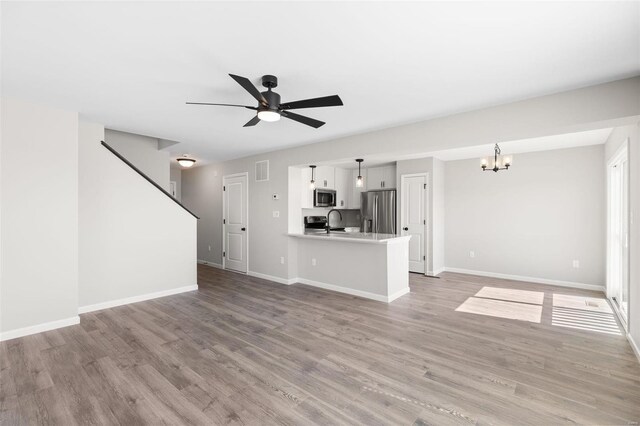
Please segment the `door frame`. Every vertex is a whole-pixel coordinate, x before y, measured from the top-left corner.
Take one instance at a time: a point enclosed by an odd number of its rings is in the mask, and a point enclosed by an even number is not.
[[[607,209],[606,236],[606,296],[618,318],[622,324],[625,331],[628,331],[628,322],[630,315],[631,304],[627,299],[627,309],[626,318],[619,309],[616,302],[612,300],[613,295],[611,263],[612,245],[612,237],[611,233],[612,221],[612,209],[611,176],[611,170],[614,164],[626,157],[627,167],[629,167],[629,138],[626,138],[619,148],[618,148],[613,156],[607,161],[606,168],[606,187]],[[626,225],[628,234],[630,230],[630,182],[627,180],[627,193],[625,194],[627,203],[627,221]],[[630,250],[627,250],[626,269],[627,267],[627,277],[630,277]],[[628,298],[630,294],[630,279],[627,279],[626,287],[627,285],[626,293]]]
[[[405,178],[416,177],[425,177],[426,188],[424,190],[424,211],[425,221],[424,226],[424,236],[425,234],[423,251],[424,255],[424,268],[423,275],[429,275],[431,271],[429,263],[429,252],[430,228],[428,225],[430,220],[429,201],[430,188],[429,183],[429,172],[422,172],[418,173],[408,173],[400,175],[400,213],[398,216],[398,229],[402,232],[403,224],[403,207],[405,190]]]
[[[246,221],[246,251],[245,255],[247,260],[247,272],[244,274],[248,274],[249,270],[249,235],[250,231],[249,222],[249,179],[248,172],[241,172],[227,175],[223,175],[222,182],[222,216],[223,220],[222,233],[222,247],[223,255],[226,251],[226,219],[225,215],[226,209],[226,204],[224,190],[226,180],[228,179],[240,177],[245,177],[246,181],[245,213]],[[222,260],[222,269],[226,270],[226,256],[224,254]],[[242,273],[234,270],[229,270],[233,272]]]

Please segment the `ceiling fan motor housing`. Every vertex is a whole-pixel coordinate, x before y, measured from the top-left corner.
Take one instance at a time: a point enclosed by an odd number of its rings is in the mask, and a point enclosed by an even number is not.
[[[279,94],[275,92],[269,90],[267,91],[261,92],[261,93],[269,105],[269,110],[272,110],[277,111],[279,106],[281,102],[281,98]],[[260,105],[259,109],[263,107],[261,106]]]
[[[273,75],[263,75],[262,78],[262,85],[267,88],[273,89],[273,88],[277,87],[278,83],[277,77]]]

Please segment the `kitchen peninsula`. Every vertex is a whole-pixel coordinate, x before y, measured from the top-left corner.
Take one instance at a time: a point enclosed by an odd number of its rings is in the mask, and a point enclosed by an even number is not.
[[[289,233],[290,238],[296,241],[297,263],[297,282],[379,301],[390,302],[409,293],[408,264],[409,242],[411,236],[400,236],[392,234],[349,232],[316,233]]]

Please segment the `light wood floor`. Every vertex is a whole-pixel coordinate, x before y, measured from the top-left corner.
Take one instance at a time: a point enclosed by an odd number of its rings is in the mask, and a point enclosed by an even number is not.
[[[624,337],[552,325],[553,293],[599,297],[599,293],[446,273],[438,280],[411,274],[411,292],[389,305],[300,285],[288,286],[200,266],[198,291],[81,315],[80,325],[0,343],[0,419],[3,424],[286,424],[537,424],[626,424],[640,421],[640,365]],[[544,292],[541,323],[455,311],[461,304],[487,286]],[[517,297],[535,301],[536,297],[524,293]],[[494,290],[484,290],[482,294],[496,294]]]

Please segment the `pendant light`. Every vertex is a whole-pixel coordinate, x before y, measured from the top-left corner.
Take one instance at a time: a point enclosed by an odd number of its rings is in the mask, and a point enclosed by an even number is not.
[[[311,169],[311,173],[312,173],[310,182],[309,187],[311,190],[315,190],[316,187],[314,177],[314,170],[316,167],[315,165],[311,165],[309,166]]]
[[[360,187],[359,188],[364,186],[364,183],[363,178],[361,174],[361,163],[365,160],[361,159],[357,159],[355,160],[358,164],[358,175],[356,181],[356,187]]]
[[[488,171],[486,170],[497,172],[500,170],[508,170],[512,163],[512,157],[508,156],[503,157],[501,154],[501,150],[498,144],[495,144],[494,151],[494,157],[492,163],[493,164],[489,164],[492,158],[485,158],[481,159],[481,167],[483,171]]]
[[[192,166],[193,166],[196,161],[196,160],[189,158],[186,154],[182,157],[177,159],[178,163],[183,167],[188,168]]]

